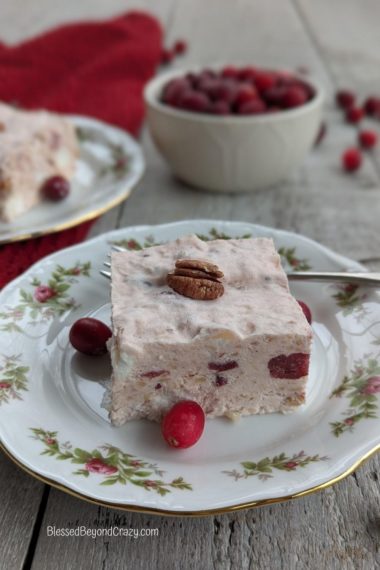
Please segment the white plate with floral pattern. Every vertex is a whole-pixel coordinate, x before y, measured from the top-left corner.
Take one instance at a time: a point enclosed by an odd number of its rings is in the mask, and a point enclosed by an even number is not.
[[[94,218],[125,200],[142,176],[145,166],[142,150],[138,143],[125,131],[92,118],[68,115],[67,118],[75,125],[78,137],[80,153],[76,163],[76,168],[73,179],[70,181],[71,189],[70,195],[64,200],[60,202],[43,201],[11,223],[0,222],[0,244],[57,232]]]
[[[274,414],[246,417],[235,423],[222,419],[207,420],[204,435],[195,447],[186,450],[172,450],[162,440],[158,424],[145,421],[133,421],[120,428],[112,427],[101,404],[104,391],[103,381],[110,376],[108,357],[91,358],[75,353],[68,341],[70,326],[79,317],[90,315],[110,321],[109,282],[98,274],[112,244],[117,243],[132,249],[147,247],[193,232],[207,239],[250,236],[272,236],[277,245],[286,269],[361,270],[361,266],[302,236],[246,223],[205,221],[187,221],[157,226],[132,227],[108,233],[43,259],[2,291],[0,321],[0,434],[3,449],[16,462],[34,476],[70,493],[95,502],[125,509],[177,514],[205,514],[270,503],[308,494],[340,480],[380,447],[380,307],[376,291],[350,285],[292,284],[294,295],[309,305],[313,313],[314,340],[306,405],[291,415]]]

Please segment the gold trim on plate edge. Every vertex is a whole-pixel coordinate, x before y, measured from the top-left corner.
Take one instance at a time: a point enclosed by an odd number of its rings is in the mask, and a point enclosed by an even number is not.
[[[225,514],[250,508],[254,508],[283,502],[303,497],[325,489],[337,483],[345,478],[366,462],[371,456],[380,451],[380,444],[378,444],[371,450],[354,463],[351,467],[341,474],[323,483],[297,493],[281,497],[265,499],[214,509],[194,511],[174,511],[162,509],[148,508],[135,505],[130,505],[113,503],[92,498],[82,494],[33,471],[24,465],[0,442],[0,448],[8,458],[25,472],[37,480],[63,492],[92,504],[105,507],[126,511],[136,512],[145,514],[162,515],[182,517],[193,517],[208,516],[218,514]]]

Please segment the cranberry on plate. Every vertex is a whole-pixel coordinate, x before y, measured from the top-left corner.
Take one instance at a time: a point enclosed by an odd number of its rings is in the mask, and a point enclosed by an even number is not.
[[[107,348],[106,344],[108,340],[112,335],[111,329],[104,323],[97,319],[88,317],[77,320],[72,326],[69,335],[70,342],[75,349],[82,353],[89,355],[99,355],[107,353]]]
[[[61,176],[57,175],[47,179],[44,183],[42,187],[42,192],[45,197],[52,201],[60,201],[64,199],[69,195],[70,191],[70,184],[68,180]]]
[[[203,409],[197,402],[189,400],[184,400],[177,403],[167,412],[162,421],[161,428],[162,434],[165,440],[171,447],[178,448],[187,448],[193,446],[200,438],[204,430],[205,420],[205,415]]]

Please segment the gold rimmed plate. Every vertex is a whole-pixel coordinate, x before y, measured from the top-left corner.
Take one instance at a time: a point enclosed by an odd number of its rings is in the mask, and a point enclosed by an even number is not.
[[[52,233],[66,229],[95,218],[119,204],[127,198],[142,176],[145,166],[144,157],[140,146],[126,131],[91,118],[70,115],[66,117],[75,125],[78,137],[80,154],[76,162],[75,173],[71,181],[71,191],[69,196],[61,202],[43,201],[11,223],[0,222],[0,245]]]
[[[2,447],[17,463],[40,479],[79,497],[116,508],[175,515],[203,515],[278,502],[306,495],[339,481],[380,447],[380,311],[377,292],[356,287],[301,283],[291,284],[294,295],[309,305],[313,313],[313,349],[306,405],[291,415],[274,414],[248,417],[234,423],[221,418],[207,421],[204,435],[195,447],[180,451],[168,448],[161,438],[159,425],[145,421],[133,421],[119,428],[111,426],[102,403],[110,370],[108,358],[93,359],[76,354],[69,344],[68,335],[72,323],[81,316],[92,315],[108,322],[110,318],[109,285],[98,273],[113,243],[132,249],[147,247],[193,232],[206,239],[253,236],[273,236],[286,269],[359,270],[361,266],[299,235],[244,223],[197,220],[157,226],[132,227],[112,232],[45,258],[1,292],[0,335],[0,435]]]

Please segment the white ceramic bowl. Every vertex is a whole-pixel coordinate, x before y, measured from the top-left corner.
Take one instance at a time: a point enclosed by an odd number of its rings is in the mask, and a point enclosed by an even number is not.
[[[200,71],[200,69],[188,68],[165,73],[150,81],[144,91],[149,129],[159,151],[168,162],[175,175],[191,185],[208,190],[230,192],[252,191],[268,187],[285,179],[294,169],[300,165],[313,144],[319,129],[323,99],[322,89],[315,81],[303,78],[315,89],[315,96],[303,106],[275,113],[249,116],[219,116],[185,111],[170,107],[159,100],[164,86],[171,78],[184,76],[188,71]]]

